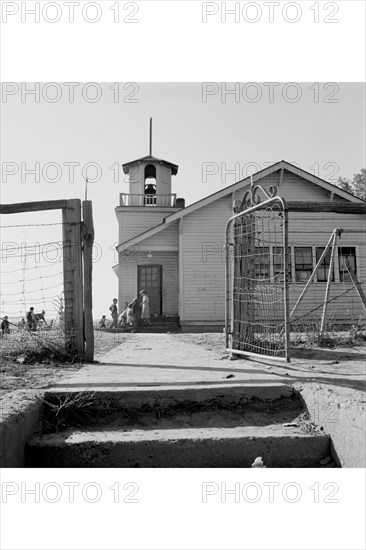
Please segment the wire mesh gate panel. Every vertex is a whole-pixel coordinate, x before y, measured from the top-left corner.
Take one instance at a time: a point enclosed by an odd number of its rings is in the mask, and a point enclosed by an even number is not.
[[[289,259],[288,254],[288,229],[286,205],[282,198],[275,196],[276,188],[271,188],[270,195],[259,185],[246,192],[239,211],[228,221],[226,229],[226,310],[225,314],[226,340],[226,350],[236,354],[267,356],[289,361],[288,280]],[[258,193],[260,189],[267,199],[261,203]]]

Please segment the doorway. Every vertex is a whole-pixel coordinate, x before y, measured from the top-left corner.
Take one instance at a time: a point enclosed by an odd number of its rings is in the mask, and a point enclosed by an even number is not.
[[[160,316],[162,315],[162,265],[138,265],[138,292],[145,289],[149,298],[150,314]]]

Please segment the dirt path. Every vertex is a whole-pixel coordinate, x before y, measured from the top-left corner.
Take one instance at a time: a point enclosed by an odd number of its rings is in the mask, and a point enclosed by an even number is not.
[[[51,365],[18,366],[9,368],[1,367],[1,391],[8,392],[19,389],[45,388],[51,386],[87,389],[101,387],[118,388],[140,386],[195,386],[205,384],[268,384],[281,382],[293,385],[301,391],[313,421],[331,435],[342,465],[350,467],[366,467],[366,450],[365,441],[366,417],[366,383],[365,370],[366,348],[362,346],[345,348],[325,349],[314,347],[293,349],[291,364],[266,359],[256,360],[240,359],[232,362],[224,349],[222,334],[148,334],[144,333],[118,334],[99,332],[96,336],[96,359],[99,363],[84,365],[59,366]]]
[[[82,383],[127,385],[140,384],[174,384],[208,382],[223,382],[229,377],[230,383],[257,381],[268,382],[272,381],[290,383],[314,383],[334,385],[350,390],[365,391],[366,385],[364,364],[366,355],[364,347],[345,348],[332,350],[316,348],[304,349],[296,348],[292,351],[291,364],[264,358],[260,360],[239,359],[233,362],[225,351],[221,334],[154,334],[134,333],[116,335],[115,346],[108,349],[108,342],[101,346],[102,351],[97,357],[101,363],[92,365],[85,365],[82,370],[68,379],[70,383]],[[105,337],[114,335],[103,333],[102,342]]]

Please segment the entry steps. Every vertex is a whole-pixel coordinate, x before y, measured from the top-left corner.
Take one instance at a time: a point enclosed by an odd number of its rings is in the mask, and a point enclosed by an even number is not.
[[[150,319],[151,325],[146,327],[141,326],[137,327],[136,332],[162,333],[173,332],[180,332],[181,328],[179,318],[178,316],[151,316]],[[130,332],[134,329],[127,327],[126,328],[108,329],[103,329],[104,332],[119,332],[123,333],[126,332]]]
[[[132,467],[219,468],[223,467],[248,468],[260,455],[266,467],[320,467],[320,461],[334,465],[328,458],[331,453],[331,439],[310,422],[300,393],[289,385],[273,384],[224,385],[196,387],[151,387],[122,390],[74,391],[58,388],[45,394],[43,408],[43,424],[41,432],[32,436],[26,445],[26,467],[109,467],[128,468]]]

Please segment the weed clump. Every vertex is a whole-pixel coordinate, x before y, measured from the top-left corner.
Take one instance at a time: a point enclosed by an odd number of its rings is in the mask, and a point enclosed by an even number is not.
[[[357,324],[347,325],[338,325],[330,320],[326,324],[325,330],[321,333],[319,321],[313,320],[296,324],[292,323],[291,330],[291,344],[294,346],[300,346],[313,345],[318,347],[331,349],[335,347],[348,346],[354,346],[363,344],[366,340],[366,327],[364,318],[360,318]]]
[[[65,339],[65,336],[62,330],[44,331],[41,330],[36,332],[20,331],[3,338],[0,342],[0,360],[7,362],[28,365],[39,363],[56,363],[69,364],[77,362],[81,359],[73,352]]]

